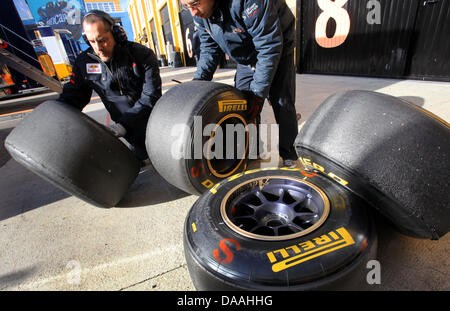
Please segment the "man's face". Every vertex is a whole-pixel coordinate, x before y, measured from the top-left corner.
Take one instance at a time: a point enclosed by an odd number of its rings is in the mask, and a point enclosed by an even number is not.
[[[182,3],[185,7],[189,9],[193,17],[194,16],[195,16],[203,18],[208,18],[212,15],[214,3],[215,0],[181,0]]]
[[[98,21],[91,23],[84,23],[83,26],[84,31],[87,38],[94,51],[100,58],[103,62],[109,61],[113,54],[114,47],[116,43],[112,34],[110,30],[110,26],[105,24],[103,21]]]

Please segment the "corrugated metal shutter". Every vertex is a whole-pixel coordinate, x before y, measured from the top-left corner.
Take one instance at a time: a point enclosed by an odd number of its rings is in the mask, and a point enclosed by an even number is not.
[[[416,20],[415,33],[412,39],[411,53],[408,61],[406,75],[417,78],[444,80],[450,81],[450,1],[446,0],[421,0]]]
[[[370,76],[375,77],[392,77],[399,78],[409,76],[419,78],[428,77],[443,79],[450,76],[450,72],[435,72],[443,69],[438,67],[433,70],[430,66],[430,62],[448,63],[449,50],[448,45],[450,20],[448,14],[450,1],[439,0],[433,5],[429,4],[423,5],[428,0],[299,0],[300,12],[300,30],[298,40],[300,52],[300,59],[297,72]]]

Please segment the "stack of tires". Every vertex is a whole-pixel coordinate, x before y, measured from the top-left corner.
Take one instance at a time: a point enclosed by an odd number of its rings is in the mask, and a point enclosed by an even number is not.
[[[377,240],[373,217],[374,208],[386,216],[401,232],[418,238],[437,239],[447,233],[450,227],[449,185],[450,125],[428,112],[401,99],[369,91],[352,91],[334,95],[321,104],[303,126],[294,145],[304,168],[272,168],[246,170],[249,150],[249,124],[246,101],[237,89],[221,83],[193,81],[175,86],[162,96],[153,110],[148,123],[146,147],[156,171],[171,184],[189,193],[200,196],[187,215],[184,228],[184,245],[186,261],[195,287],[200,290],[286,290],[357,289],[365,283],[367,262],[376,258]],[[52,100],[39,106],[12,131],[4,144],[13,157],[34,172],[68,192],[97,206],[110,207],[118,203],[138,174],[140,167],[130,150],[102,126],[76,109]],[[232,157],[218,158],[213,156],[220,148],[210,145],[215,138],[215,145],[232,146]],[[219,136],[229,126],[243,128],[244,140],[236,139],[235,134]]]
[[[226,179],[202,195],[193,206],[186,219],[184,231],[185,256],[193,283],[198,290],[309,290],[362,289],[367,282],[367,264],[376,257],[377,241],[373,219],[375,209],[388,218],[401,232],[417,238],[437,239],[447,233],[450,227],[449,185],[450,125],[428,112],[398,98],[368,91],[351,91],[332,96],[319,106],[302,128],[295,142],[296,151],[305,169],[272,168],[243,172]]]
[[[148,123],[146,144],[150,158],[156,170],[171,184],[189,193],[199,195],[223,179],[244,170],[247,164],[248,142],[248,122],[246,114],[247,105],[240,91],[226,84],[200,81],[192,81],[175,86],[162,96],[153,110]],[[5,141],[5,146],[13,158],[37,174],[69,193],[99,207],[114,207],[127,191],[139,173],[140,164],[129,149],[103,126],[77,109],[57,101],[47,101],[40,105],[21,122],[10,134]],[[214,151],[214,146],[205,151],[203,147],[215,138],[220,130],[225,134],[227,125],[243,128],[245,139],[239,142],[234,136],[223,137],[224,146],[230,145],[236,148],[232,158],[217,159],[212,156],[208,156],[208,152]]]

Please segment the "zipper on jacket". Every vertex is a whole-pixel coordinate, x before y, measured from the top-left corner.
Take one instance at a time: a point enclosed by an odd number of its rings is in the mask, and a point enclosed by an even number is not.
[[[119,88],[120,94],[123,95],[124,95],[121,88],[120,81],[118,75],[118,70],[117,66],[118,66],[116,63],[116,68],[115,73],[116,71],[116,76]],[[111,61],[111,66],[113,66],[112,59]]]

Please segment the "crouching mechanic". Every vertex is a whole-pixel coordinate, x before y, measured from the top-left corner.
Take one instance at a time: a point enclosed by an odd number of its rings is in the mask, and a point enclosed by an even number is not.
[[[298,126],[295,105],[295,75],[294,58],[295,36],[295,19],[284,0],[181,0],[183,4],[191,13],[200,35],[200,55],[194,80],[211,80],[224,51],[238,64],[235,79],[235,87],[245,92],[251,107],[256,107],[258,118],[265,98],[269,100],[272,106],[276,121],[279,126],[279,153],[283,161],[283,166],[293,167],[297,165],[297,157],[294,146],[294,142],[298,132]]]
[[[103,11],[93,10],[86,14],[83,21],[84,38],[90,47],[76,58],[70,83],[65,84],[59,100],[82,110],[90,101],[93,90],[99,95],[108,112],[115,123],[107,127],[115,136],[124,138],[128,141],[135,156],[144,163],[148,162],[148,157],[145,145],[145,137],[147,121],[154,105],[161,96],[161,81],[157,59],[153,51],[145,46],[127,40],[124,32],[119,26],[115,26],[112,18]]]

